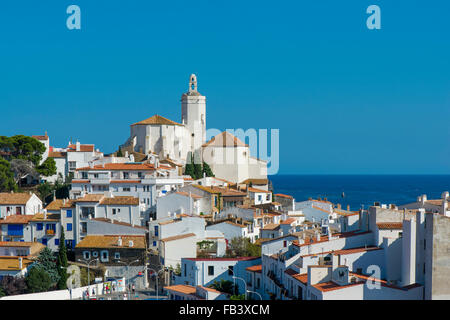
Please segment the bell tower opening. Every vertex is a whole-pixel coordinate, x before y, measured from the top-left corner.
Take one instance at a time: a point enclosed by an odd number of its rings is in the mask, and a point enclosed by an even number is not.
[[[197,79],[195,74],[193,74],[190,76],[189,87],[189,92],[197,92]]]

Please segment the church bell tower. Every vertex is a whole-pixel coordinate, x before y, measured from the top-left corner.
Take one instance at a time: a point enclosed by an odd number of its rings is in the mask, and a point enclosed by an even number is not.
[[[190,137],[191,152],[197,154],[201,154],[201,147],[206,141],[206,97],[200,94],[197,90],[197,78],[195,74],[191,74],[189,82],[189,87],[188,92],[184,93],[181,100],[182,104],[182,122],[189,131]]]

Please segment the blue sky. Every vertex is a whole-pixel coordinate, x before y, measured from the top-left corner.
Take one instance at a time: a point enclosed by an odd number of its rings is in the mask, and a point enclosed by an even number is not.
[[[450,19],[450,3],[446,1],[383,1],[378,0],[318,1],[215,1],[207,0],[179,1],[82,1],[24,1],[18,0],[0,4],[0,105],[2,109],[0,135],[41,134],[47,129],[53,146],[65,146],[71,137],[85,143],[93,143],[106,153],[112,152],[128,138],[130,124],[158,114],[179,122],[181,117],[180,96],[187,90],[189,74],[197,73],[200,91],[207,97],[207,128],[280,129],[280,173],[364,173],[368,174],[393,173],[450,173]],[[74,31],[66,29],[66,9],[71,3],[81,7],[82,29]],[[381,7],[381,30],[368,30],[366,8],[373,3]]]

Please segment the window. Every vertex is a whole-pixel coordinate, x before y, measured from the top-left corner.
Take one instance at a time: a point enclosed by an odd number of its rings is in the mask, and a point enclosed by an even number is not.
[[[115,252],[114,257],[117,261],[118,260],[120,259],[120,253],[119,252]]]
[[[229,266],[228,269],[228,275],[233,276],[234,274],[233,275],[234,267],[235,266]]]
[[[59,245],[60,240],[59,239],[55,239],[55,241],[54,241],[56,246],[60,246]]]
[[[66,246],[68,248],[73,248],[73,240],[65,240]]]
[[[214,266],[208,266],[208,274],[209,276],[213,276],[214,274]]]
[[[93,251],[92,254],[93,257],[98,257],[98,252],[97,251]]]
[[[130,192],[131,190],[132,189],[128,186],[129,187],[123,187],[122,191],[123,189],[123,192]]]
[[[116,215],[116,210],[114,207],[112,210],[112,214],[115,215]]]
[[[82,218],[88,218],[90,214],[91,215],[94,217],[95,215],[95,208],[93,207],[82,207],[81,210]]]
[[[43,223],[37,223],[37,230],[39,231],[43,230]]]
[[[154,233],[157,238],[158,235],[158,226],[154,226]]]
[[[16,213],[17,215],[21,215],[22,213],[22,207],[16,207]]]
[[[86,172],[82,172],[82,179],[88,179],[88,173]]]
[[[285,239],[283,242],[283,247],[287,247],[287,242]]]
[[[129,173],[127,172],[123,172],[123,179],[129,179]]]
[[[42,242],[43,245],[47,245],[47,240],[48,239],[44,238],[43,237]]]
[[[72,223],[67,223],[66,230],[67,231],[72,231]]]
[[[156,241],[153,241],[153,245],[155,248],[157,244]]]
[[[260,288],[260,278],[257,278],[256,281],[256,289]]]
[[[66,213],[66,217],[68,218],[72,218],[72,210],[67,210]]]
[[[88,251],[84,251],[83,254],[84,259],[86,260],[90,259],[90,252]]]
[[[184,277],[186,277],[186,271],[187,267],[185,263],[184,265],[184,269],[183,267],[184,271]]]
[[[23,236],[23,225],[9,224],[7,230],[8,237],[9,236]]]
[[[76,168],[76,162],[74,161],[69,161],[69,171],[77,169]]]
[[[262,201],[262,195],[258,195],[258,201]]]
[[[97,179],[99,176],[96,172],[94,175],[94,179],[95,177]]]
[[[107,250],[103,250],[102,252],[101,250],[101,255],[100,260],[103,262],[107,262],[109,259],[109,255]]]

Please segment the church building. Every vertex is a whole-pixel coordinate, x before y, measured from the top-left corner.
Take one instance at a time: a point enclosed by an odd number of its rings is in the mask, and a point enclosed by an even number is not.
[[[157,155],[161,161],[168,158],[184,164],[190,154],[201,155],[201,147],[206,141],[206,97],[200,94],[197,89],[197,79],[195,74],[191,74],[190,78],[188,91],[182,95],[181,101],[182,109],[181,123],[175,122],[159,115],[155,115],[149,118],[136,123],[132,124],[130,130],[131,132],[130,137],[124,145],[125,150],[131,146],[133,151],[141,153],[146,155],[150,154]]]

